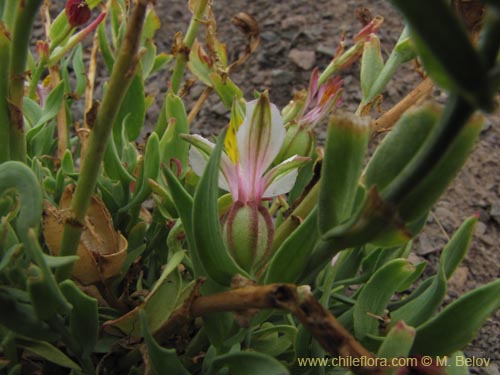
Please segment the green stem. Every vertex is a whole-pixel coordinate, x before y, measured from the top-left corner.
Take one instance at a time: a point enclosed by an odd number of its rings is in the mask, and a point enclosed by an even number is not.
[[[440,125],[431,133],[429,141],[424,144],[417,154],[405,168],[381,193],[384,200],[388,201],[397,206],[412,190],[418,186],[433,169],[436,164],[443,156],[451,144],[464,126],[474,110],[471,104],[464,98],[455,94],[451,94],[442,116]]]
[[[3,0],[5,1],[5,3],[2,16],[3,16],[3,20],[7,26],[7,27],[11,31],[14,23],[17,6],[19,2],[19,0]]]
[[[208,1],[206,0],[199,0],[196,4],[196,8],[191,19],[188,29],[183,41],[183,45],[189,50],[192,46],[196,37],[200,23],[200,19],[202,18],[206,8]],[[177,94],[180,88],[180,86],[184,73],[185,67],[187,60],[186,50],[185,52],[183,47],[176,55],[176,61],[173,72],[171,78],[171,87],[173,92]]]
[[[22,161],[26,161],[26,145],[23,124],[22,107],[24,92],[25,72],[31,32],[36,14],[43,1],[44,0],[26,0],[19,2],[13,28],[13,32],[10,55],[10,72],[9,76],[10,80],[9,92],[10,112],[10,150],[12,159]]]
[[[61,246],[61,256],[76,254],[83,226],[84,219],[93,193],[95,189],[106,146],[112,131],[112,127],[129,86],[134,76],[139,60],[137,56],[148,0],[138,0],[128,22],[125,37],[120,49],[110,77],[109,83],[89,138],[83,164],[71,206],[72,216],[65,224]],[[71,273],[72,266],[60,268],[56,274],[59,281],[68,278]]]
[[[39,82],[46,65],[44,61],[41,60],[36,66],[35,70],[32,73],[32,75],[29,88],[29,96],[32,100],[36,98],[36,90],[38,82]]]
[[[10,41],[7,35],[7,31],[2,21],[0,23],[0,138],[2,146],[0,149],[0,163],[1,163],[10,159],[10,144],[9,140],[10,136],[10,130],[9,128],[10,120],[8,104],[8,81],[10,46]]]

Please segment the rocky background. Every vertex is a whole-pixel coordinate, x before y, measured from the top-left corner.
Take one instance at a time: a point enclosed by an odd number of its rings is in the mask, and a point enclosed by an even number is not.
[[[269,90],[271,100],[281,107],[288,103],[295,90],[307,88],[311,70],[317,66],[322,69],[328,65],[343,32],[348,42],[362,26],[356,16],[356,9],[365,7],[374,15],[383,15],[385,21],[379,34],[386,58],[403,28],[402,18],[385,0],[310,0],[282,0],[272,1],[214,0],[218,39],[227,43],[230,60],[234,60],[244,50],[245,38],[231,22],[231,17],[240,12],[248,12],[258,21],[260,28],[260,44],[257,50],[239,70],[230,76],[244,91],[246,99],[250,99],[255,91]],[[499,171],[500,153],[500,125],[498,115],[491,115],[488,120],[475,151],[455,181],[432,211],[426,228],[415,243],[412,256],[414,262],[428,261],[428,273],[434,273],[442,249],[447,240],[468,216],[478,213],[479,219],[475,236],[465,261],[453,277],[446,302],[450,302],[463,292],[500,277],[500,175]],[[186,0],[157,0],[156,6],[162,25],[157,34],[158,51],[170,52],[172,46],[174,33],[186,30],[190,17]],[[473,369],[474,373],[499,374],[500,352],[500,310],[486,324],[473,342],[465,351],[467,355],[490,358],[494,364],[487,369]],[[381,111],[389,109],[417,85],[422,79],[413,63],[407,63],[396,75],[385,91]],[[228,111],[213,94],[208,100],[193,125],[192,131],[206,135],[218,133],[228,123]],[[359,63],[341,74],[344,80],[343,111],[355,111],[360,100]],[[164,70],[149,80],[147,89],[157,97],[149,112],[146,125],[151,128],[156,120],[168,80],[168,74]],[[187,94],[188,107],[192,105],[204,89],[196,83]],[[61,10],[65,0],[52,0],[53,11]],[[445,94],[436,89],[433,94],[436,100],[444,102]],[[324,125],[317,128],[319,142],[324,139],[325,129]],[[104,82],[107,78],[104,68],[98,80]],[[373,139],[372,150],[384,135]],[[374,111],[374,118],[382,114]]]

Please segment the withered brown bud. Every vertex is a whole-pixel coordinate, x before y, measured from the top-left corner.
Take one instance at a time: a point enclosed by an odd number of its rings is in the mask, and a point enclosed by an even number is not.
[[[91,11],[87,4],[85,0],[68,0],[66,3],[65,10],[68,20],[71,26],[74,27],[80,26],[86,23],[90,19],[91,15]]]

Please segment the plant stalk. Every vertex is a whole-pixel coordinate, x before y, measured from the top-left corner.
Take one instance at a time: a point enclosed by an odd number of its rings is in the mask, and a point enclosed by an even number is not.
[[[0,163],[1,163],[10,159],[10,120],[8,102],[8,82],[10,46],[10,42],[5,25],[0,20],[0,138],[2,141],[3,147],[0,148]]]
[[[89,137],[83,164],[76,188],[71,207],[71,216],[65,223],[61,247],[61,256],[72,255],[76,254],[84,224],[84,220],[91,197],[95,189],[105,149],[112,131],[113,125],[128,88],[135,74],[139,60],[137,54],[140,43],[140,39],[147,7],[150,0],[137,0],[126,29],[126,33],[112,71],[108,86]],[[69,277],[71,273],[72,266],[60,267],[56,275],[57,279],[61,281]]]
[[[173,93],[177,94],[179,92],[180,86],[184,73],[185,66],[187,61],[187,55],[193,44],[198,31],[199,26],[201,22],[200,21],[204,14],[207,6],[208,0],[200,0],[196,2],[196,6],[185,36],[182,43],[183,45],[177,53],[176,57],[176,61],[171,78],[171,86]]]
[[[29,47],[31,31],[33,27],[34,19],[43,0],[26,0],[19,2],[13,28],[10,55],[10,68],[9,77],[10,81],[9,90],[10,120],[10,147],[11,159],[26,162],[26,146],[22,111],[24,92],[25,72]]]

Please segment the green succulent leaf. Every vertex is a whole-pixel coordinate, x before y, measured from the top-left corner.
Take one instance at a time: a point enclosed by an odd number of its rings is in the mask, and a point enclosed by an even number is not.
[[[268,268],[264,279],[264,283],[285,282],[296,282],[303,272],[305,266],[310,255],[313,250],[316,243],[319,238],[319,234],[317,226],[317,211],[315,207],[308,216],[292,233],[283,243],[276,252],[269,262]]]
[[[81,371],[81,367],[72,360],[65,354],[60,350],[48,342],[29,339],[27,338],[20,338],[15,341],[19,347],[29,351],[44,359],[45,359],[60,366],[74,370]]]
[[[222,237],[219,221],[218,208],[218,187],[219,165],[224,139],[225,132],[220,135],[216,146],[211,155],[204,173],[199,183],[194,196],[192,215],[193,231],[196,247],[199,257],[208,276],[220,284],[228,286],[233,276],[240,274],[250,278],[248,274],[236,264],[229,254]]]
[[[472,339],[484,322],[500,305],[500,280],[497,280],[467,293],[446,307],[438,314],[433,318],[418,328],[414,346],[411,351],[415,353],[435,356],[448,355],[466,346]]]
[[[320,182],[319,207],[318,215],[320,232],[324,233],[348,219],[352,212],[357,192],[361,170],[368,141],[370,120],[366,117],[335,115],[330,119],[328,129],[324,160],[322,166],[322,178]]]
[[[73,307],[70,314],[70,330],[74,339],[78,342],[82,355],[88,355],[93,352],[97,342],[99,326],[99,321],[97,300],[88,296],[79,289],[73,281],[66,280],[60,284],[61,290],[67,300]]]
[[[268,355],[262,353],[246,351],[242,351],[238,352],[230,353],[218,356],[213,361],[212,366],[214,370],[216,370],[227,367],[231,374],[238,375],[253,375],[257,374],[278,375],[289,374],[289,370],[280,362],[274,358]]]
[[[369,335],[378,335],[379,327],[379,321],[373,316],[384,316],[386,308],[393,294],[399,287],[415,270],[414,266],[404,259],[394,259],[383,266],[372,276],[363,288],[358,297],[354,309],[354,328],[355,334],[358,339],[362,340]]]
[[[369,41],[365,43],[363,54],[361,61],[361,70],[360,77],[363,99],[364,103],[370,101],[370,95],[373,85],[377,80],[384,67],[384,63],[381,52],[380,41],[376,35],[371,35]]]
[[[453,273],[465,256],[474,232],[474,228],[477,221],[477,217],[471,217],[465,221],[445,247],[441,255],[438,274],[433,278],[431,283],[426,290],[417,297],[411,300],[406,304],[391,313],[391,318],[395,321],[403,320],[408,324],[417,327],[426,322],[435,312],[441,304],[446,294],[447,287],[446,283],[451,277]]]
[[[479,54],[474,48],[463,26],[453,12],[447,1],[443,0],[427,0],[416,2],[401,0],[391,0],[390,2],[400,9],[409,23],[414,36],[414,40],[429,73],[433,78],[437,78],[438,82],[446,85],[445,89],[457,89],[470,100],[484,109],[491,108],[490,91],[488,87],[487,71]],[[445,73],[447,79],[442,79]],[[429,14],[432,9],[432,16]]]
[[[189,375],[189,372],[185,369],[176,353],[176,349],[167,349],[160,346],[152,335],[148,327],[146,312],[142,311],[139,312],[142,334],[146,343],[148,355],[151,361],[151,364],[156,373],[161,374],[171,373],[181,375]]]

